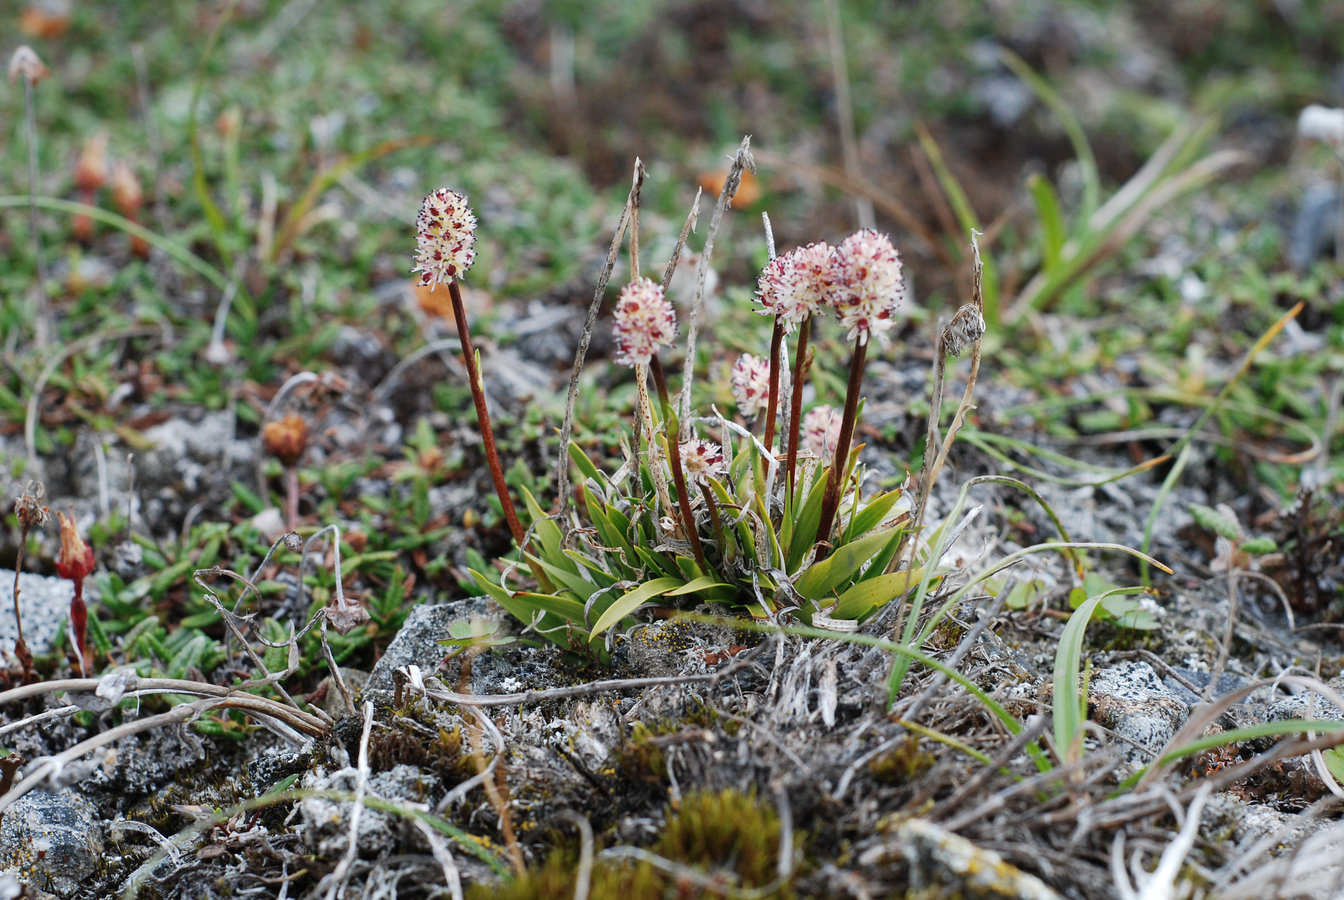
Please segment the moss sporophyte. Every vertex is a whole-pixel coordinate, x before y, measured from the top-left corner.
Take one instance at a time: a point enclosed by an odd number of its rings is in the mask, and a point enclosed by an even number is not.
[[[900,257],[887,236],[868,228],[833,246],[818,241],[773,258],[757,280],[759,313],[775,316],[769,357],[741,354],[732,369],[732,390],[741,418],[688,415],[688,382],[677,405],[667,399],[660,357],[676,339],[678,316],[662,285],[638,274],[621,289],[612,315],[616,361],[635,370],[634,436],[616,473],[607,473],[573,442],[568,459],[580,474],[578,515],[550,516],[533,495],[523,492],[530,530],[510,519],[522,563],[537,577],[535,586],[520,578],[517,564],[471,573],[477,585],[535,632],[564,647],[591,648],[605,656],[613,633],[645,605],[694,601],[726,603],[760,619],[787,612],[808,621],[860,620],[901,596],[923,573],[898,569],[898,551],[911,531],[911,505],[902,489],[872,491],[852,445],[870,336],[893,327],[906,292]],[[474,258],[470,238],[477,223],[461,194],[443,189],[431,194],[420,214],[417,266],[423,286],[448,285],[466,358],[473,363],[457,283]],[[854,345],[843,408],[819,405],[804,414],[803,392],[815,351],[809,346],[814,320],[832,310]],[[491,473],[500,471],[475,367],[469,368]],[[495,484],[508,517],[514,510],[500,473]],[[783,338],[797,335],[791,368]],[[631,236],[632,271],[638,273],[636,237]],[[969,325],[963,329],[968,340],[979,339]],[[660,391],[651,397],[650,375]]]

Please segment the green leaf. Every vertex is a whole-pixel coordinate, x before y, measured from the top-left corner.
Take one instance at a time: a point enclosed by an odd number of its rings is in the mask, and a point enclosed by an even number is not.
[[[1105,598],[1106,594],[1099,594],[1084,601],[1070,617],[1062,633],[1055,657],[1053,676],[1053,716],[1056,745],[1065,764],[1080,760],[1082,755],[1082,731],[1083,713],[1080,682],[1082,647],[1086,628],[1096,610]]]
[[[622,595],[603,613],[593,627],[590,639],[592,641],[630,615],[647,601],[682,586],[683,582],[680,578],[665,577],[654,579],[643,584]]]
[[[586,478],[600,482],[604,480],[601,471],[586,453],[575,443],[571,443],[569,449],[569,456],[582,475]]]
[[[1034,173],[1028,177],[1027,185],[1037,208],[1041,226],[1043,243],[1042,252],[1043,268],[1049,270],[1056,267],[1061,257],[1061,252],[1067,239],[1067,231],[1063,218],[1058,194],[1049,180],[1039,173]]]
[[[791,531],[788,536],[788,552],[786,564],[786,571],[791,573],[797,570],[817,537],[817,532],[820,522],[820,512],[824,499],[825,487],[829,471],[828,467],[820,467],[803,505],[793,520]]]
[[[845,531],[843,540],[847,543],[857,536],[862,536],[882,524],[894,506],[901,498],[904,493],[900,490],[894,490],[880,494],[863,507],[852,519]]]
[[[1241,544],[1240,549],[1246,553],[1253,556],[1257,556],[1275,552],[1277,549],[1277,544],[1273,539],[1266,537],[1262,537],[1248,540]]]
[[[571,599],[550,595],[522,593],[515,594],[473,568],[470,573],[479,587],[515,618],[524,623],[531,623],[539,610],[543,614],[537,625],[540,632],[546,639],[565,649],[570,649],[571,645],[566,639],[572,631],[585,636],[584,619],[584,604]]]
[[[905,571],[883,574],[859,582],[842,593],[835,608],[829,615],[836,619],[862,619],[888,603],[896,600],[922,578],[923,569]]]
[[[865,563],[873,559],[875,555],[884,550],[893,539],[899,539],[899,529],[888,529],[883,531],[873,532],[836,550],[824,560],[815,563],[795,582],[795,588],[803,597],[820,602],[854,576]]]
[[[720,581],[713,575],[706,574],[686,583],[675,589],[666,592],[666,596],[679,596],[719,588],[727,588],[731,590],[731,586]]]
[[[1201,504],[1193,503],[1190,507],[1190,512],[1198,526],[1236,543],[1242,537],[1238,523],[1217,510]]]

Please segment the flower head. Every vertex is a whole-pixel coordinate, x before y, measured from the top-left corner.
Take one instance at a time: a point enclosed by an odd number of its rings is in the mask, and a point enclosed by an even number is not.
[[[847,328],[849,339],[865,340],[870,332],[889,329],[893,324],[893,317],[906,292],[900,257],[887,236],[872,229],[864,229],[850,236],[835,251],[833,271],[835,290],[833,301],[839,320]]]
[[[26,532],[31,529],[43,527],[48,520],[49,508],[40,504],[46,491],[44,485],[37,481],[30,481],[25,491],[15,502],[14,508],[16,516],[21,528]]]
[[[1299,136],[1308,140],[1315,140],[1332,145],[1336,148],[1344,148],[1344,110],[1330,108],[1313,104],[1303,109],[1299,117],[1297,129]]]
[[[682,465],[687,476],[693,480],[721,475],[728,471],[722,448],[719,444],[699,439],[692,439],[679,445]]]
[[[441,283],[448,284],[465,273],[475,261],[474,239],[477,222],[465,195],[445,188],[439,188],[426,197],[419,212],[416,225],[417,239],[416,265],[411,272],[422,272],[419,285],[431,287]]]
[[[15,83],[19,78],[23,78],[27,83],[35,85],[50,75],[49,70],[32,48],[26,45],[21,45],[15,51],[11,57],[8,67],[8,78],[11,83]]]
[[[672,305],[665,297],[663,288],[649,278],[641,278],[628,284],[622,289],[614,315],[613,332],[618,348],[617,362],[627,365],[647,365],[661,348],[671,343],[676,334],[676,318]]]
[[[964,304],[944,329],[943,334],[944,347],[948,356],[957,357],[983,337],[986,331],[986,323],[980,310],[975,304]]]
[[[267,452],[279,459],[282,465],[289,467],[296,465],[306,446],[308,436],[305,422],[301,416],[290,414],[279,420],[268,422],[263,427],[263,444]]]
[[[834,457],[838,443],[842,420],[841,412],[828,404],[811,409],[803,418],[802,422],[804,446],[808,452],[822,460],[824,464],[829,464]]]
[[[811,316],[827,301],[831,288],[831,269],[834,249],[822,241],[795,249],[770,261],[758,279],[758,295],[763,308],[761,314],[774,314],[784,322],[787,331],[792,332],[796,326]]]
[[[57,573],[62,577],[79,583],[92,572],[95,566],[95,558],[92,548],[84,542],[78,533],[72,510],[72,517],[67,517],[58,510],[56,514],[60,524],[61,549],[56,565]]]
[[[732,390],[740,412],[746,418],[754,417],[762,411],[768,403],[769,381],[769,365],[765,360],[752,354],[743,353],[739,356],[732,369]]]

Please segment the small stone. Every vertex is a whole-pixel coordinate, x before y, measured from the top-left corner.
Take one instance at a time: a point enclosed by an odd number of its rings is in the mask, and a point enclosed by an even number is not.
[[[1109,728],[1126,741],[1125,759],[1131,769],[1136,770],[1152,762],[1162,751],[1186,720],[1189,710],[1187,703],[1159,679],[1151,666],[1145,662],[1129,661],[1097,672],[1092,679],[1088,694],[1089,707],[1094,720]]]
[[[9,807],[0,822],[0,866],[17,870],[61,897],[73,897],[95,871],[104,845],[99,817],[92,803],[82,794],[68,788],[53,793],[43,790],[33,790]]]
[[[390,690],[394,687],[392,675],[393,669],[414,664],[428,675],[436,672],[448,649],[437,641],[450,637],[450,625],[455,621],[472,617],[490,617],[486,598],[468,598],[464,600],[441,604],[416,606],[374,667],[365,687],[365,691]]]
[[[923,896],[943,896],[958,895],[970,898],[1015,898],[1019,900],[1060,900],[1059,894],[1039,879],[1012,866],[998,854],[979,847],[970,841],[937,825],[921,819],[910,819],[900,823],[880,845],[865,850],[858,858],[860,866],[871,866],[903,860],[908,864],[911,893]]]
[[[20,601],[24,638],[29,650],[35,654],[51,653],[55,650],[54,641],[58,631],[67,624],[74,585],[67,579],[22,572],[19,579]],[[17,636],[13,600],[14,574],[12,570],[0,569],[0,651],[12,653]],[[84,595],[86,602],[92,606],[98,597],[93,582],[86,582]]]

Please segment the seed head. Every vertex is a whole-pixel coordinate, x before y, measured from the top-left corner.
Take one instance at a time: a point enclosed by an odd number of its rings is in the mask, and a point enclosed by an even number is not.
[[[958,311],[943,331],[943,347],[948,356],[957,357],[974,343],[982,338],[986,330],[986,325],[980,309],[975,304],[965,304]]]
[[[795,249],[774,259],[766,266],[758,280],[758,296],[763,308],[760,313],[777,315],[785,324],[786,331],[791,333],[798,325],[818,311],[828,300],[832,287],[831,272],[834,249],[823,241]]]
[[[865,340],[870,332],[887,330],[894,324],[893,317],[905,295],[905,285],[900,257],[887,236],[872,229],[864,229],[850,236],[836,249],[832,271],[835,287],[833,300],[839,320],[847,328],[849,339]]]
[[[769,382],[769,366],[767,361],[752,354],[740,354],[733,367],[732,374],[732,390],[739,409],[744,418],[752,418],[761,412],[768,404]]]
[[[14,52],[8,65],[8,77],[11,83],[16,83],[21,76],[31,85],[35,85],[50,75],[49,70],[31,47],[22,44]]]
[[[465,195],[445,188],[440,188],[426,197],[419,212],[416,225],[417,237],[416,265],[411,272],[421,272],[420,285],[432,288],[438,284],[449,284],[464,274],[475,261],[474,239],[477,222]]]
[[[274,456],[286,467],[293,467],[298,461],[306,446],[308,436],[305,422],[301,416],[290,414],[279,420],[266,423],[263,428],[263,444],[268,453]]]
[[[838,443],[842,420],[841,412],[828,404],[813,409],[803,416],[802,422],[804,447],[809,453],[818,458],[825,464],[829,464],[834,457]]]
[[[698,480],[707,477],[715,477],[726,473],[727,467],[722,448],[719,444],[699,439],[692,439],[680,444],[681,463],[687,476],[692,480]]]
[[[663,288],[649,278],[641,278],[628,284],[622,289],[614,315],[613,332],[618,348],[617,361],[628,366],[647,365],[660,349],[670,344],[676,335],[676,318],[672,305],[665,297]]]
[[[49,517],[49,508],[40,504],[45,494],[45,487],[40,481],[30,481],[25,491],[15,502],[14,508],[17,520],[22,530],[26,532],[35,528],[43,528]]]

